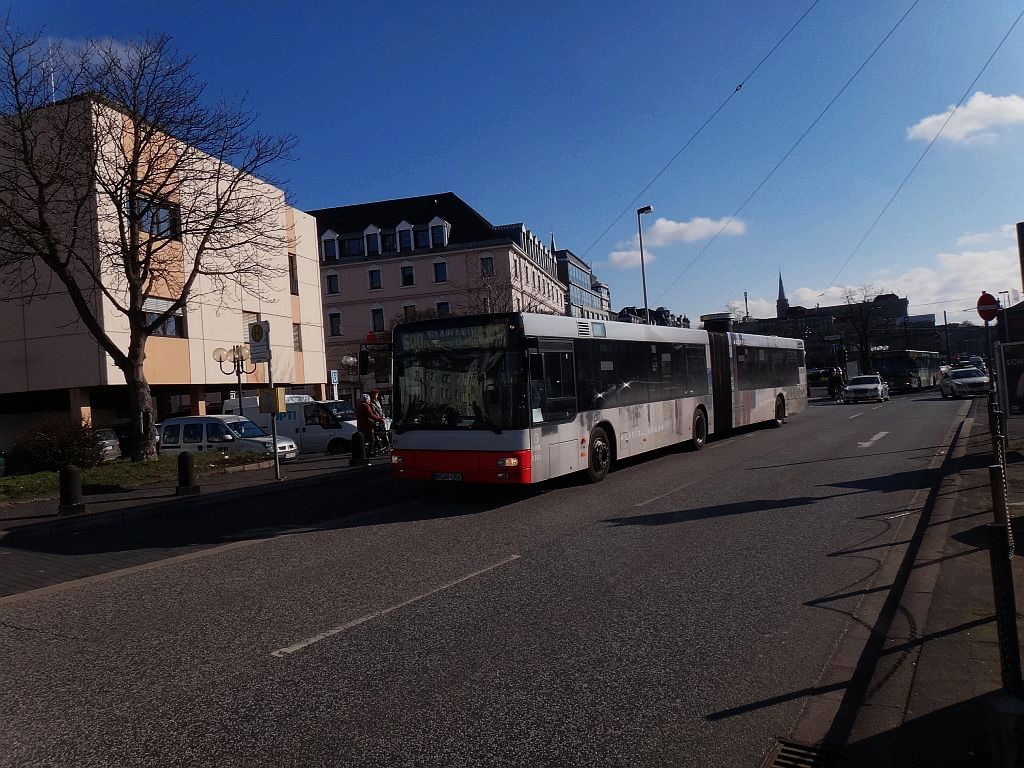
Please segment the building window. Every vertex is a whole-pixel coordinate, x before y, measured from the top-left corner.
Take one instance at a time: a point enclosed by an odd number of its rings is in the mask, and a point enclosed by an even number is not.
[[[382,248],[384,253],[391,253],[396,251],[396,237],[394,232],[382,233]]]
[[[430,247],[430,231],[426,228],[421,229],[417,229],[414,231],[415,247],[419,249],[426,249]]]
[[[514,271],[514,277],[517,281],[520,277],[520,264],[518,259],[514,259],[513,263]]]
[[[136,215],[139,229],[153,237],[180,240],[180,209],[176,204],[140,195],[136,199]]]
[[[492,256],[484,256],[480,258],[481,274],[486,277],[491,277],[495,275],[494,260]]]
[[[338,256],[337,245],[337,240],[332,238],[322,240],[323,261],[333,260],[337,260]]]
[[[369,287],[372,290],[382,288],[382,277],[380,269],[373,269],[368,271]]]
[[[301,325],[293,323],[292,325],[293,339],[293,351],[302,351]]]
[[[409,265],[401,267],[401,285],[404,287],[415,286],[415,270],[413,266]]]
[[[383,332],[385,327],[384,318],[384,310],[380,308],[371,310],[371,327],[374,332]]]
[[[253,324],[260,321],[261,317],[259,313],[247,312],[243,311],[242,315],[243,323],[243,340],[246,344],[250,342],[249,328]]]
[[[414,304],[410,304],[403,307],[403,313],[405,321],[411,321],[415,320],[417,315],[416,311],[416,307]]]
[[[339,276],[336,274],[328,274],[326,277],[326,293],[330,295],[340,293],[339,280]]]
[[[484,297],[482,301],[483,311],[485,313],[491,313],[491,302],[490,297]]]
[[[342,335],[342,314],[339,312],[333,312],[328,315],[329,323],[329,334],[334,337]]]
[[[299,295],[299,286],[297,270],[297,259],[296,255],[290,254],[288,256],[289,280],[290,291],[292,295]]]
[[[412,241],[411,230],[407,229],[402,229],[398,231],[398,235],[399,251],[407,251],[412,250]]]
[[[450,315],[450,303],[446,301],[441,302],[437,302],[436,306],[437,316],[446,316]]]
[[[182,310],[178,309],[158,325],[150,332],[152,336],[186,338],[186,328]],[[152,324],[166,311],[173,305],[170,300],[154,297],[145,297],[143,301],[144,322],[148,325]]]
[[[366,249],[368,254],[379,254],[379,235],[376,233],[366,234]]]
[[[363,255],[364,251],[364,242],[362,237],[352,238],[345,241],[346,255],[350,257],[358,257]]]
[[[445,227],[442,225],[433,225],[430,230],[432,245],[433,248],[445,247],[446,244],[445,239]]]
[[[436,262],[433,264],[434,282],[438,283],[448,282],[447,266],[447,262]]]

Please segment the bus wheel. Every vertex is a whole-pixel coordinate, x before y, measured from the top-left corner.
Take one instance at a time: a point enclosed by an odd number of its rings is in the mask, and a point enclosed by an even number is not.
[[[610,471],[611,463],[611,450],[607,435],[603,428],[597,426],[590,435],[589,446],[588,477],[593,484],[602,481]]]
[[[777,396],[775,404],[775,416],[772,422],[772,427],[781,427],[785,420],[786,415],[785,402],[782,396]]]
[[[707,437],[707,424],[704,412],[699,409],[694,413],[692,432],[692,445],[693,449],[699,451],[704,447]]]

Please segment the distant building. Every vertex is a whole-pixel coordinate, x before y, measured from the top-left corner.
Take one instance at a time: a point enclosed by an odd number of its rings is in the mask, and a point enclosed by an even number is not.
[[[650,309],[650,321],[652,325],[689,328],[690,322],[689,317],[676,315],[663,306]],[[641,307],[629,306],[619,310],[617,321],[641,324],[645,323],[645,310]]]
[[[556,255],[522,223],[494,226],[453,192],[310,211],[316,222],[320,256],[323,314],[328,370],[339,370],[339,396],[350,398],[369,388],[389,389],[388,376],[382,366],[374,380],[360,380],[351,361],[357,358],[360,343],[371,337],[383,341],[397,322],[437,316],[508,311],[530,311],[555,314],[565,314],[567,286],[559,280]]]
[[[614,319],[610,307],[610,292],[607,286],[596,278],[590,266],[568,249],[557,249],[552,235],[551,248],[556,258],[559,278],[567,287],[565,314],[570,316],[604,320]]]
[[[842,364],[846,359],[859,361],[861,369],[870,369],[870,352],[885,349],[910,349],[945,351],[932,315],[910,315],[908,311],[909,300],[891,293],[877,295],[870,301],[815,307],[790,306],[780,273],[776,318],[746,318],[732,322],[732,331],[804,339],[808,367],[828,367]]]

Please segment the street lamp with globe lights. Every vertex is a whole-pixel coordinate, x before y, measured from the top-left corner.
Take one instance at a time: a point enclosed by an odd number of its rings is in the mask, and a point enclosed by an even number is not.
[[[650,325],[650,319],[646,286],[643,244],[641,220],[641,216],[652,213],[654,209],[652,205],[647,205],[637,209],[638,232],[641,264],[642,281],[646,324]]]
[[[239,415],[243,415],[243,398],[241,378],[242,373],[253,374],[256,370],[256,363],[252,363],[252,370],[246,369],[246,363],[250,361],[251,355],[248,347],[241,345],[235,345],[229,350],[219,347],[213,350],[212,357],[219,365],[222,372],[226,375],[236,375],[238,384],[238,396],[239,404],[238,411]],[[231,367],[225,371],[224,362],[230,363]]]

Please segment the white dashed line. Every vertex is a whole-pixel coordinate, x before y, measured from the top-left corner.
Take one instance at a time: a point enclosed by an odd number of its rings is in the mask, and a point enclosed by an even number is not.
[[[287,647],[272,651],[269,655],[280,658],[295,653],[309,646],[340,633],[395,611],[443,591],[509,563],[521,557],[517,553],[481,569],[457,578],[438,587],[397,604],[371,613],[348,622],[342,625],[325,631]]]
[[[889,432],[879,432],[874,435],[869,441],[858,442],[858,448],[868,448],[870,447],[879,440],[889,434]]]
[[[863,415],[863,412],[861,412],[852,415],[847,418],[851,419],[856,418]]]

